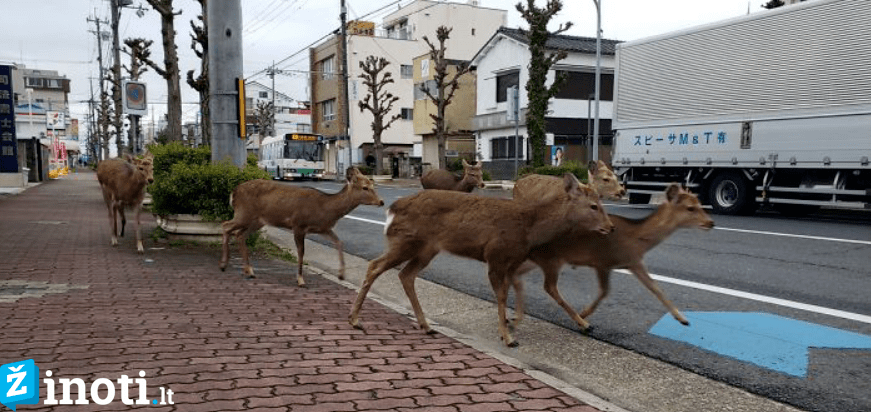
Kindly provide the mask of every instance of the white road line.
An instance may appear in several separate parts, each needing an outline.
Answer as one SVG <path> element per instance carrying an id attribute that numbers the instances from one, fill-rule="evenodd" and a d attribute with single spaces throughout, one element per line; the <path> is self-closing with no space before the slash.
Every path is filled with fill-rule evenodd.
<path id="1" fill-rule="evenodd" d="M 859 314 L 808 304 L 741 291 L 663 276 L 651 274 L 652 278 L 660 282 L 673 284 L 690 288 L 726 295 L 805 311 L 871 324 L 871 316 Z M 783 236 L 804 238 L 816 240 L 824 240 L 866 244 L 871 244 L 870 242 L 808 236 L 781 234 L 774 234 Z M 344 218 L 385 226 L 385 222 L 348 215 Z M 745 231 L 747 230 L 718 228 L 722 230 L 762 234 L 772 234 L 771 232 Z M 632 275 L 630 271 L 619 269 L 614 272 Z"/>
<path id="2" fill-rule="evenodd" d="M 669 283 L 700 290 L 732 296 L 765 303 L 811 312 L 871 324 L 871 316 L 859 314 L 803 303 L 746 292 L 689 281 L 658 275 L 651 274 L 652 278 L 660 282 Z M 614 271 L 625 274 L 632 274 L 627 270 L 620 269 Z"/>
<path id="3" fill-rule="evenodd" d="M 871 245 L 871 241 L 867 241 L 859 240 L 825 237 L 793 234 L 752 230 L 717 227 L 713 228 L 719 230 L 729 231 L 742 233 L 757 234 L 777 236 L 796 238 L 802 239 L 817 240 L 858 244 L 867 245 Z"/>

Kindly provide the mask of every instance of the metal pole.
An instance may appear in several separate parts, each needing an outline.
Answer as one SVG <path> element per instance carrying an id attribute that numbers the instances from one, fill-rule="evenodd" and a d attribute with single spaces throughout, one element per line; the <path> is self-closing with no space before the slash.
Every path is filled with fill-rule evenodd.
<path id="1" fill-rule="evenodd" d="M 596 6 L 597 14 L 597 28 L 596 51 L 595 87 L 595 115 L 593 137 L 593 161 L 599 160 L 599 121 L 601 74 L 601 6 L 601 0 L 593 0 Z"/>
<path id="2" fill-rule="evenodd" d="M 113 37 L 113 65 L 112 69 L 113 75 L 113 99 L 115 110 L 114 121 L 117 153 L 118 157 L 122 157 L 123 142 L 122 135 L 123 124 L 122 115 L 121 86 L 120 40 L 119 39 L 119 26 L 121 7 L 118 0 L 111 0 L 111 7 L 112 19 L 111 26 Z"/>
<path id="3" fill-rule="evenodd" d="M 352 148 L 350 132 L 350 118 L 349 95 L 348 91 L 349 79 L 348 56 L 347 49 L 348 45 L 347 38 L 347 25 L 346 18 L 347 14 L 345 0 L 341 0 L 341 11 L 340 15 L 341 25 L 342 68 L 342 90 L 341 90 L 344 109 L 343 117 L 344 117 L 345 138 L 347 139 L 348 159 L 347 167 L 352 166 Z"/>
<path id="4" fill-rule="evenodd" d="M 209 101 L 210 121 L 210 128 L 212 136 L 212 161 L 216 162 L 228 159 L 241 168 L 246 164 L 245 141 L 240 136 L 238 115 L 244 116 L 244 113 L 236 113 L 239 95 L 236 91 L 237 79 L 243 79 L 241 0 L 224 0 L 220 1 L 207 1 L 209 58 L 209 83 L 210 97 Z"/>

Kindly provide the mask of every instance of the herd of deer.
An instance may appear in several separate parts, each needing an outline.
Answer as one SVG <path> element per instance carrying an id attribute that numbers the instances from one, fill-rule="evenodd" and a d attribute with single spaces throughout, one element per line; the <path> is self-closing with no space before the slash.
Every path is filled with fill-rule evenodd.
<path id="1" fill-rule="evenodd" d="M 600 199 L 619 199 L 626 193 L 615 174 L 601 161 L 590 164 L 587 186 L 570 174 L 561 177 L 530 175 L 517 180 L 511 200 L 469 194 L 475 187 L 483 187 L 481 164 L 471 165 L 463 161 L 464 173 L 460 178 L 442 170 L 430 171 L 421 178 L 422 192 L 395 201 L 388 209 L 385 230 L 387 248 L 382 255 L 371 262 L 350 313 L 349 324 L 360 329 L 359 315 L 366 296 L 375 281 L 382 273 L 403 263 L 399 277 L 421 329 L 431 332 L 413 286 L 417 275 L 442 251 L 488 263 L 488 279 L 496 296 L 500 335 L 507 346 L 517 345 L 510 332 L 523 317 L 523 275 L 538 267 L 544 272 L 544 289 L 584 331 L 589 327 L 587 319 L 609 292 L 609 277 L 612 269 L 627 269 L 662 302 L 676 320 L 687 326 L 688 321 L 655 284 L 642 261 L 646 253 L 680 228 L 712 229 L 714 223 L 702 208 L 696 196 L 674 183 L 665 191 L 665 201 L 647 218 L 636 220 L 607 214 Z M 343 244 L 333 230 L 337 221 L 360 205 L 384 206 L 371 180 L 353 167 L 348 169 L 346 186 L 338 193 L 328 194 L 313 188 L 290 186 L 266 180 L 252 180 L 239 185 L 230 196 L 235 218 L 222 224 L 223 236 L 220 269 L 225 271 L 229 258 L 229 240 L 232 235 L 241 251 L 244 276 L 254 277 L 245 242 L 247 236 L 265 225 L 269 225 L 292 230 L 298 253 L 297 285 L 305 285 L 302 273 L 305 236 L 310 233 L 320 234 L 331 240 L 337 248 L 340 266 L 339 278 L 344 279 Z M 146 185 L 153 181 L 152 157 L 148 154 L 143 158 L 114 159 L 102 162 L 97 174 L 112 224 L 112 244 L 117 245 L 117 214 L 121 214 L 121 236 L 125 226 L 124 207 L 132 208 L 136 214 L 135 227 L 138 252 L 143 252 L 139 229 L 139 211 Z M 557 286 L 560 269 L 566 264 L 592 267 L 596 272 L 599 286 L 598 297 L 579 314 L 560 295 Z M 507 319 L 507 299 L 511 286 L 516 291 L 516 319 Z"/>

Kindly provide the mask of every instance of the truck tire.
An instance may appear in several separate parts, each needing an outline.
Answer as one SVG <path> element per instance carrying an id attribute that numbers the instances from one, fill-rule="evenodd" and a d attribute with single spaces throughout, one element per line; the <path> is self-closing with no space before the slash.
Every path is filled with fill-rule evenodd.
<path id="1" fill-rule="evenodd" d="M 647 204 L 650 202 L 651 196 L 650 194 L 638 193 L 629 193 L 628 198 L 630 204 Z"/>
<path id="2" fill-rule="evenodd" d="M 738 173 L 730 172 L 726 172 L 717 175 L 708 187 L 708 199 L 715 213 L 729 215 L 733 215 L 748 214 L 753 212 L 756 205 L 750 182 Z"/>

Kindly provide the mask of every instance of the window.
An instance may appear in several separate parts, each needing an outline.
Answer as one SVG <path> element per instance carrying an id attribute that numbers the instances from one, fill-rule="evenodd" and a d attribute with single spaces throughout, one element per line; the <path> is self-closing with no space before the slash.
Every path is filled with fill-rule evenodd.
<path id="1" fill-rule="evenodd" d="M 516 148 L 516 141 L 514 136 L 509 137 L 492 138 L 491 142 L 491 159 L 511 159 L 515 158 Z"/>
<path id="2" fill-rule="evenodd" d="M 267 91 L 262 91 L 260 92 L 259 93 L 259 98 L 266 99 L 270 96 L 269 95 Z"/>
<path id="3" fill-rule="evenodd" d="M 321 108 L 323 119 L 324 121 L 328 121 L 335 120 L 336 117 L 335 108 L 336 99 L 331 99 L 321 103 Z"/>
<path id="4" fill-rule="evenodd" d="M 413 120 L 413 109 L 411 108 L 402 108 L 401 111 L 401 119 L 406 120 Z"/>
<path id="5" fill-rule="evenodd" d="M 334 64 L 335 56 L 331 56 L 321 62 L 321 70 L 322 78 L 326 80 L 328 79 L 332 79 L 335 73 L 335 66 Z"/>
<path id="6" fill-rule="evenodd" d="M 519 85 L 519 71 L 514 71 L 506 73 L 497 75 L 496 82 L 496 102 L 507 102 L 507 89 L 511 87 Z"/>
<path id="7" fill-rule="evenodd" d="M 400 74 L 402 79 L 409 79 L 413 78 L 413 65 L 401 65 L 400 70 Z"/>
<path id="8" fill-rule="evenodd" d="M 595 90 L 595 73 L 591 72 L 565 71 L 557 70 L 558 75 L 565 73 L 568 77 L 558 92 L 555 97 L 559 99 L 586 100 L 594 96 Z M 614 75 L 611 73 L 601 73 L 600 100 L 613 100 L 613 95 Z"/>
<path id="9" fill-rule="evenodd" d="M 425 92 L 420 88 L 422 87 L 427 90 L 434 95 L 437 93 L 436 84 L 435 80 L 429 80 L 423 83 L 416 84 L 414 88 L 414 100 L 426 100 L 429 98 Z"/>

